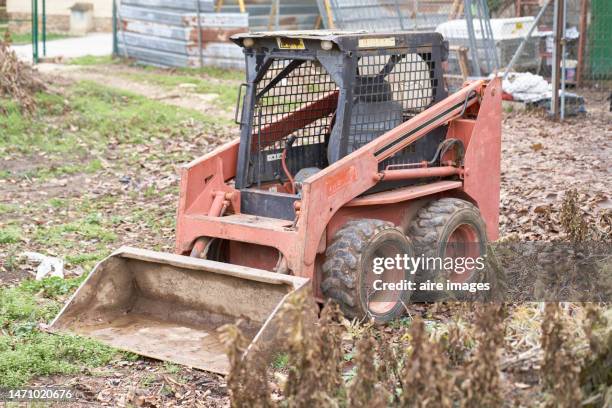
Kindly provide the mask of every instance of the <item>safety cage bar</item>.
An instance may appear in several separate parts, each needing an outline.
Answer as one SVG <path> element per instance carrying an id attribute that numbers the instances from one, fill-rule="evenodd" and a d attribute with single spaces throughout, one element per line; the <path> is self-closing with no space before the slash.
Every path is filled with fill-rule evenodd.
<path id="1" fill-rule="evenodd" d="M 241 95 L 243 111 L 237 114 L 242 130 L 236 184 L 238 188 L 286 182 L 288 173 L 295 176 L 301 169 L 310 169 L 308 174 L 323 168 L 373 140 L 444 98 L 447 93 L 442 81 L 441 62 L 445 54 L 446 46 L 438 35 L 429 38 L 429 44 L 417 43 L 400 47 L 388 47 L 339 52 L 339 50 L 323 51 L 307 45 L 301 50 L 281 50 L 274 48 L 245 49 L 247 68 L 246 93 Z M 381 168 L 391 165 L 419 162 L 433 157 L 445 134 L 444 129 L 438 129 L 381 164 Z"/>

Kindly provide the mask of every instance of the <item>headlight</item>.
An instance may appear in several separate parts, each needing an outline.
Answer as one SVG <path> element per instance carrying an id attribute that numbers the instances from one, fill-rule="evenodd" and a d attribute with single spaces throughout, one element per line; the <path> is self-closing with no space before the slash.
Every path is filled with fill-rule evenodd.
<path id="1" fill-rule="evenodd" d="M 321 41 L 321 48 L 328 51 L 332 49 L 333 48 L 333 44 L 331 41 L 323 40 L 325 41 Z"/>

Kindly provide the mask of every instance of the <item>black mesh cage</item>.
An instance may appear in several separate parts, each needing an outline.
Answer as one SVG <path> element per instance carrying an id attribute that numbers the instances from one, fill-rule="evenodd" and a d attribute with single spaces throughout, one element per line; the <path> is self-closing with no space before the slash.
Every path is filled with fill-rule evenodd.
<path id="1" fill-rule="evenodd" d="M 262 47 L 246 51 L 250 87 L 244 103 L 247 122 L 243 128 L 237 183 L 240 188 L 287 180 L 287 171 L 294 176 L 301 170 L 308 169 L 309 174 L 323 168 L 356 150 L 428 108 L 446 96 L 446 90 L 442 85 L 440 63 L 445 47 L 441 37 L 435 33 L 421 34 L 409 33 L 393 34 L 393 46 L 360 47 L 362 35 L 333 37 L 335 44 L 332 49 L 322 50 L 320 41 L 311 38 L 282 41 L 271 34 L 258 39 Z M 381 163 L 381 168 L 394 164 L 415 163 L 432 158 L 444 135 L 444 129 L 437 129 L 407 148 Z M 297 49 L 283 50 L 281 43 Z M 381 38 L 382 43 L 388 43 L 391 37 Z M 282 166 L 283 151 L 287 170 Z"/>
<path id="2" fill-rule="evenodd" d="M 249 179 L 255 183 L 286 180 L 281 162 L 282 154 L 288 141 L 292 141 L 291 148 L 287 150 L 286 164 L 290 173 L 295 174 L 301 169 L 310 167 L 323 168 L 327 166 L 326 149 L 327 143 L 333 124 L 338 92 L 338 87 L 325 70 L 316 60 L 275 59 L 272 63 L 262 79 L 256 86 L 256 98 L 253 112 L 250 157 L 252 165 Z"/>
<path id="3" fill-rule="evenodd" d="M 351 153 L 366 144 L 431 106 L 435 100 L 438 83 L 435 74 L 435 63 L 430 52 L 420 53 L 416 50 L 405 50 L 401 52 L 391 49 L 373 54 L 361 53 L 357 54 L 357 72 L 355 81 L 349 131 L 343 155 Z M 411 163 L 430 158 L 434 154 L 440 140 L 433 138 L 435 140 L 423 140 L 414 144 L 382 163 L 380 167 L 385 167 L 389 164 L 398 164 Z"/>

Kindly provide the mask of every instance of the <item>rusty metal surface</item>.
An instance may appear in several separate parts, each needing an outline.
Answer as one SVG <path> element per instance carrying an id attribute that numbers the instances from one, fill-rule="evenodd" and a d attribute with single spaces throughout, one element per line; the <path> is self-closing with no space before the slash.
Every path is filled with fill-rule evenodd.
<path id="1" fill-rule="evenodd" d="M 183 167 L 181 171 L 181 199 L 177 216 L 176 250 L 180 253 L 188 253 L 197 237 L 206 236 L 273 247 L 282 253 L 289 269 L 298 276 L 316 279 L 315 260 L 325 242 L 324 235 L 334 214 L 378 183 L 378 163 L 441 125 L 461 119 L 465 109 L 477 110 L 481 108 L 478 96 L 485 85 L 486 81 L 476 81 L 431 107 L 335 163 L 318 172 L 304 181 L 300 205 L 300 214 L 295 225 L 290 226 L 291 222 L 241 214 L 239 208 L 233 208 L 233 214 L 220 217 L 207 217 L 215 191 L 225 191 L 226 187 L 238 197 L 241 192 L 226 184 L 227 180 L 235 175 L 238 149 L 235 141 Z M 495 112 L 501 110 L 501 103 L 486 100 L 487 111 Z M 363 211 L 363 218 L 381 218 L 375 214 L 377 205 L 365 206 L 372 216 Z M 419 197 L 407 196 L 382 197 L 386 204 L 401 198 L 412 199 Z M 487 175 L 469 173 L 466 177 L 473 178 L 476 184 Z M 456 137 L 471 129 L 468 125 L 454 131 Z M 479 166 L 486 172 L 496 173 L 481 162 Z M 446 189 L 425 190 L 430 194 L 438 193 Z M 490 117 L 478 117 L 484 123 L 490 122 Z M 492 176 L 491 183 L 498 183 L 499 179 Z M 453 190 L 459 191 L 459 185 L 453 184 Z M 208 183 L 201 183 L 201 179 L 210 179 Z M 480 146 L 475 150 L 481 152 Z M 491 137 L 499 137 L 498 133 Z"/>
<path id="2" fill-rule="evenodd" d="M 159 8 L 161 9 L 166 8 L 190 11 L 196 11 L 196 0 L 174 0 L 170 1 L 166 0 L 121 0 L 121 4 L 150 8 Z M 208 0 L 199 0 L 199 6 L 201 11 L 209 12 L 214 11 L 214 1 Z"/>
<path id="3" fill-rule="evenodd" d="M 215 2 L 211 0 L 199 0 L 199 15 L 195 0 L 122 0 L 118 12 L 118 54 L 123 57 L 133 58 L 144 64 L 172 67 L 199 67 L 200 65 L 239 69 L 244 68 L 244 56 L 241 49 L 229 41 L 229 37 L 235 34 L 252 30 L 278 29 L 291 30 L 316 28 L 319 17 L 316 1 L 290 0 L 281 2 L 277 19 L 275 14 L 271 17 L 273 6 L 273 0 L 254 3 L 247 2 L 247 13 L 241 13 L 237 2 L 225 1 L 219 11 L 215 9 Z"/>
<path id="4" fill-rule="evenodd" d="M 248 26 L 251 31 L 274 30 L 298 30 L 318 28 L 322 28 L 322 21 L 319 21 L 319 10 L 316 0 L 283 0 L 279 2 L 278 20 L 274 10 L 274 0 L 245 0 L 246 11 L 249 15 L 249 19 Z M 238 0 L 225 0 L 220 11 L 225 12 L 239 12 Z"/>
<path id="5" fill-rule="evenodd" d="M 427 184 L 415 186 L 410 186 L 388 191 L 375 193 L 356 198 L 347 203 L 344 207 L 354 207 L 376 205 L 382 205 L 396 203 L 404 201 L 411 200 L 445 191 L 461 188 L 464 184 L 460 181 L 455 181 L 445 180 L 443 181 L 437 181 Z"/>
<path id="6" fill-rule="evenodd" d="M 199 0 L 199 14 L 194 0 L 190 2 L 183 0 L 175 2 L 165 0 L 124 0 L 119 7 L 118 16 L 118 52 L 120 56 L 133 58 L 144 64 L 172 67 L 197 67 L 205 65 L 227 68 L 242 68 L 244 64 L 244 57 L 241 49 L 229 41 L 230 36 L 237 33 L 248 31 L 248 14 L 244 13 L 215 12 L 213 0 Z"/>
<path id="7" fill-rule="evenodd" d="M 153 358 L 169 361 L 223 374 L 227 373 L 228 365 L 223 346 L 218 337 L 217 329 L 222 325 L 242 320 L 242 328 L 251 339 L 255 337 L 270 339 L 271 335 L 258 333 L 274 322 L 275 312 L 288 296 L 309 288 L 308 280 L 235 265 L 133 248 L 123 247 L 98 264 L 91 274 L 52 323 L 50 330 L 54 332 L 71 332 L 100 340 L 105 344 Z"/>

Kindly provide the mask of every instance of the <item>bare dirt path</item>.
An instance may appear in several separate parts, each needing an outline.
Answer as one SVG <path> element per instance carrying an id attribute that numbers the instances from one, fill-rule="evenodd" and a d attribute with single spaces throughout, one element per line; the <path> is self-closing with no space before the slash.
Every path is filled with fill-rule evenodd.
<path id="1" fill-rule="evenodd" d="M 205 114 L 225 119 L 232 119 L 231 111 L 219 108 L 214 102 L 220 95 L 213 93 L 197 93 L 191 83 L 180 84 L 175 87 L 160 86 L 139 80 L 129 79 L 136 77 L 144 77 L 142 68 L 129 66 L 121 64 L 109 65 L 85 66 L 46 63 L 37 65 L 37 69 L 43 74 L 71 81 L 92 81 L 107 86 L 136 94 L 171 105 L 183 108 L 195 110 Z"/>

